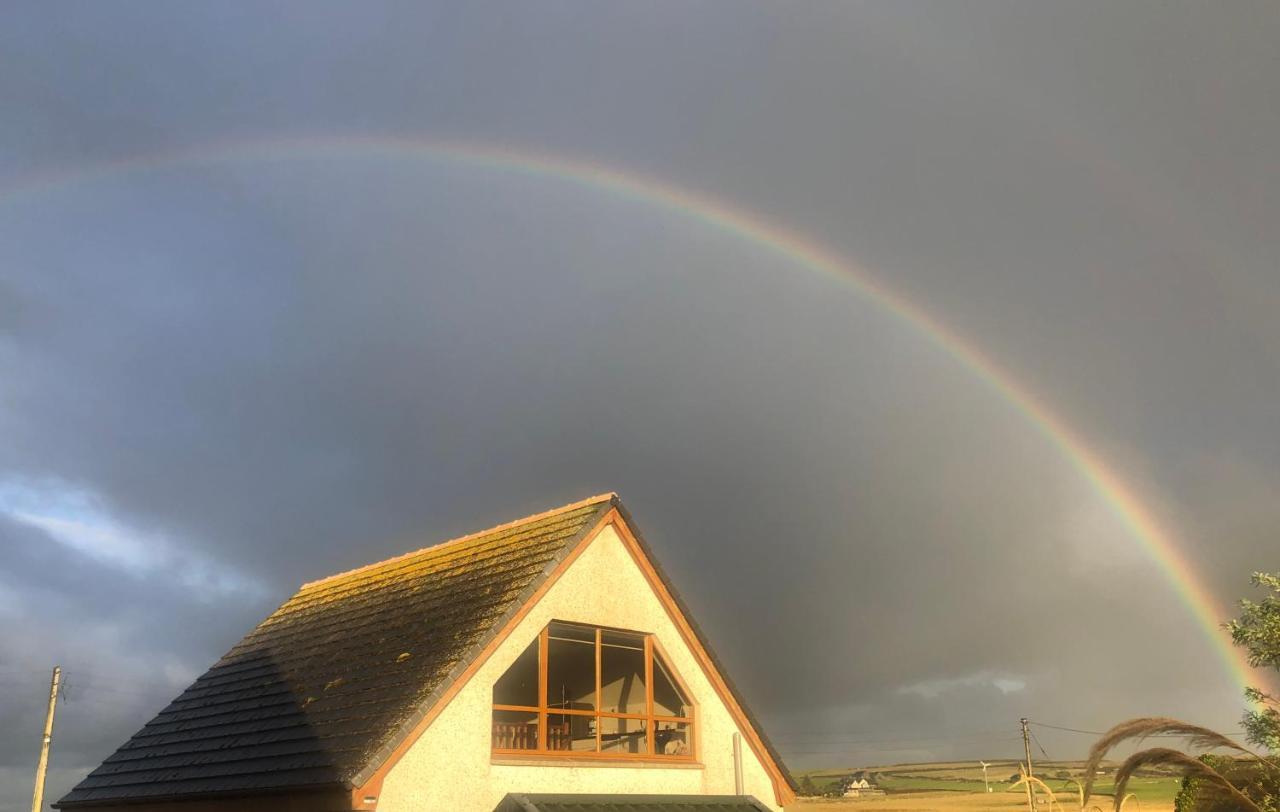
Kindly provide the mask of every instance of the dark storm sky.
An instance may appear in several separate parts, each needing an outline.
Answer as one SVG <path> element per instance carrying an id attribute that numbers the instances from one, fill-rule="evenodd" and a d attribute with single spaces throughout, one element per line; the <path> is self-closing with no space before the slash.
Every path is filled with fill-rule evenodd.
<path id="1" fill-rule="evenodd" d="M 55 799 L 303 581 L 601 491 L 619 491 L 793 767 L 1015 754 L 1018 716 L 1094 730 L 1132 714 L 1165 713 L 1236 730 L 1240 691 L 1168 582 L 1089 484 L 1017 410 L 912 327 L 834 281 L 688 217 L 552 178 L 362 152 L 198 163 L 76 176 L 103 163 L 233 141 L 367 136 L 449 138 L 547 152 L 682 184 L 792 228 L 850 258 L 981 348 L 1053 408 L 1138 491 L 1224 605 L 1246 594 L 1250 571 L 1275 568 L 1280 499 L 1280 17 L 1272 3 L 763 3 L 735 2 L 404 5 L 104 4 L 10 8 L 0 29 L 0 721 L 0 810 L 26 809 L 49 665 L 63 663 L 70 684 L 56 733 L 49 794 Z M 1089 737 L 1038 730 L 1050 756 L 1078 756 Z"/>

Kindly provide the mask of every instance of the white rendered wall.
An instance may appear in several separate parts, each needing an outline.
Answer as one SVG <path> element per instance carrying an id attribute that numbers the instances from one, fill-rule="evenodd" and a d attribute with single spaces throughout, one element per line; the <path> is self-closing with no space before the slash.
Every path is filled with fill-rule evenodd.
<path id="1" fill-rule="evenodd" d="M 611 525 L 600 533 L 441 712 L 426 731 L 386 775 L 377 804 L 377 812 L 491 812 L 506 793 L 734 794 L 732 735 L 738 728 Z M 696 707 L 699 766 L 560 764 L 548 760 L 533 764 L 495 763 L 490 751 L 492 685 L 548 622 L 554 619 L 600 625 L 653 633 L 689 690 Z M 771 780 L 743 736 L 742 751 L 745 792 L 778 811 Z"/>

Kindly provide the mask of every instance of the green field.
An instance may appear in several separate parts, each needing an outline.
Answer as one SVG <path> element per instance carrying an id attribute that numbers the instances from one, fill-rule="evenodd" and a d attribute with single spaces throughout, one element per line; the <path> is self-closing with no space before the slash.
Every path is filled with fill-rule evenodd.
<path id="1" fill-rule="evenodd" d="M 1141 801 L 1166 802 L 1171 803 L 1181 785 L 1181 779 L 1177 777 L 1149 777 L 1135 776 L 1128 783 L 1126 792 L 1135 794 Z M 1095 783 L 1094 793 L 1109 796 L 1114 796 L 1114 784 L 1110 781 Z M 1050 780 L 1049 785 L 1056 789 L 1055 783 Z"/>
<path id="2" fill-rule="evenodd" d="M 923 775 L 908 775 L 896 774 L 886 774 L 876 781 L 877 786 L 889 793 L 931 791 L 984 792 L 985 788 L 981 778 L 976 780 L 957 778 L 948 778 Z M 1008 785 L 1002 782 L 991 782 L 992 789 L 997 792 L 1002 791 Z"/>
<path id="3" fill-rule="evenodd" d="M 819 792 L 836 792 L 842 778 L 857 773 L 865 776 L 876 786 L 891 796 L 925 793 L 950 792 L 961 794 L 984 793 L 982 768 L 974 762 L 945 762 L 941 763 L 900 764 L 843 769 L 816 770 L 796 775 L 797 781 L 807 775 Z M 1136 774 L 1126 788 L 1145 804 L 1170 805 L 1180 786 L 1181 777 L 1161 771 Z M 1076 798 L 1076 786 L 1070 779 L 1083 781 L 1083 762 L 1063 762 L 1036 763 L 1036 773 L 1051 789 L 1065 793 L 1061 799 L 1071 807 L 1070 800 Z M 988 769 L 990 787 L 994 793 L 1007 793 L 1011 785 L 1010 779 L 1017 770 L 1017 761 L 990 762 Z M 1103 774 L 1096 779 L 1093 792 L 1095 796 L 1111 797 L 1115 791 L 1111 774 Z M 1104 764 L 1104 773 L 1114 773 L 1115 764 Z"/>

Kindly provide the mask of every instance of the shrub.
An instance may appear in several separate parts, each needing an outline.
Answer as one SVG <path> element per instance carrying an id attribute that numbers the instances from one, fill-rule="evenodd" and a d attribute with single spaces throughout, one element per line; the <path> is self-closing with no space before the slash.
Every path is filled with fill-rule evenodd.
<path id="1" fill-rule="evenodd" d="M 1241 759 L 1221 755 L 1205 754 L 1199 760 L 1220 773 L 1265 812 L 1277 812 L 1280 808 L 1280 783 L 1276 779 L 1275 772 L 1257 761 Z M 1240 808 L 1232 799 L 1226 797 L 1204 778 L 1189 775 L 1183 778 L 1180 790 L 1174 801 L 1175 812 L 1234 812 Z"/>

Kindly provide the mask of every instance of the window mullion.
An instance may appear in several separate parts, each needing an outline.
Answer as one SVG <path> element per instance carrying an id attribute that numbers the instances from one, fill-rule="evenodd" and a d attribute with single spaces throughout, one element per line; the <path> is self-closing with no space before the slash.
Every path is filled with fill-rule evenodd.
<path id="1" fill-rule="evenodd" d="M 597 753 L 602 752 L 602 718 L 600 714 L 603 709 L 601 660 L 602 656 L 602 630 L 599 626 L 595 628 L 595 708 L 596 712 L 595 721 L 595 749 Z"/>
<path id="2" fill-rule="evenodd" d="M 654 755 L 656 751 L 655 745 L 656 741 L 654 716 L 653 669 L 653 635 L 645 635 L 644 640 L 644 657 L 646 700 L 646 728 L 647 750 L 650 755 Z"/>
<path id="3" fill-rule="evenodd" d="M 547 752 L 548 700 L 548 653 L 549 627 L 544 627 L 539 636 L 539 663 L 538 688 L 539 708 L 537 741 L 537 750 Z"/>

